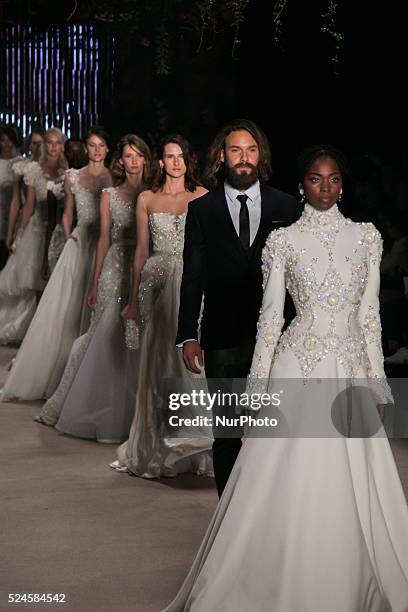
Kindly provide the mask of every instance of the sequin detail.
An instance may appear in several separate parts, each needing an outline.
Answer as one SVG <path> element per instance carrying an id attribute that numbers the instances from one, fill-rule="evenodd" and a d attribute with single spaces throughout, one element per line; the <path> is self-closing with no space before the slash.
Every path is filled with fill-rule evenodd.
<path id="1" fill-rule="evenodd" d="M 87 350 L 99 322 L 108 305 L 113 301 L 119 304 L 125 304 L 128 298 L 130 283 L 130 276 L 136 242 L 136 228 L 135 201 L 123 201 L 118 194 L 117 188 L 109 188 L 105 190 L 110 193 L 111 229 L 111 246 L 105 258 L 101 274 L 98 283 L 97 301 L 88 332 L 81 337 L 81 341 L 71 353 L 60 384 L 53 396 L 44 404 L 39 418 L 48 425 L 53 425 L 57 422 L 66 396 Z"/>
<path id="2" fill-rule="evenodd" d="M 274 360 L 288 350 L 295 355 L 303 378 L 307 379 L 313 375 L 319 363 L 330 355 L 334 356 L 346 377 L 365 377 L 373 379 L 382 387 L 382 397 L 390 399 L 391 394 L 385 379 L 381 346 L 381 327 L 379 315 L 377 278 L 382 249 L 382 240 L 375 227 L 368 223 L 355 223 L 343 217 L 336 206 L 325 212 L 318 211 L 307 204 L 300 219 L 290 227 L 276 230 L 268 237 L 263 253 L 264 300 L 259 319 L 257 341 L 249 379 L 249 390 L 257 385 L 257 381 L 268 377 Z M 296 316 L 286 331 L 281 335 L 284 297 L 273 293 L 284 291 L 284 286 L 288 289 L 296 307 Z M 347 257 L 344 256 L 344 245 L 347 245 Z"/>
<path id="3" fill-rule="evenodd" d="M 169 212 L 155 212 L 149 214 L 149 226 L 151 238 L 153 245 L 153 251 L 142 271 L 139 289 L 139 307 L 141 328 L 145 327 L 156 300 L 161 293 L 166 281 L 174 267 L 182 269 L 183 261 L 184 233 L 186 213 L 176 215 Z"/>

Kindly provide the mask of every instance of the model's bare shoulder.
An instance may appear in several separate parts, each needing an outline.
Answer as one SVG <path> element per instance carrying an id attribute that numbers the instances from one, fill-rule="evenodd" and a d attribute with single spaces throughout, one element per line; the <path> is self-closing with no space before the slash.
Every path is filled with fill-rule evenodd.
<path id="1" fill-rule="evenodd" d="M 151 210 L 157 194 L 150 190 L 145 190 L 138 195 L 137 202 L 137 208 L 139 211 L 143 210 L 147 212 L 152 212 Z"/>

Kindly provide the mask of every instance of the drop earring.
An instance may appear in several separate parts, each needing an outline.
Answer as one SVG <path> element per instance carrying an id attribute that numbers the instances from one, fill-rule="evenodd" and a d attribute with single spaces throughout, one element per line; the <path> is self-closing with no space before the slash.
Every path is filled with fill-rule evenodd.
<path id="1" fill-rule="evenodd" d="M 299 193 L 301 197 L 301 204 L 305 204 L 306 200 L 306 198 L 304 190 L 301 186 L 299 189 Z"/>
<path id="2" fill-rule="evenodd" d="M 338 205 L 341 204 L 342 199 L 342 195 L 343 191 L 341 188 L 339 195 L 337 199 L 337 203 Z"/>

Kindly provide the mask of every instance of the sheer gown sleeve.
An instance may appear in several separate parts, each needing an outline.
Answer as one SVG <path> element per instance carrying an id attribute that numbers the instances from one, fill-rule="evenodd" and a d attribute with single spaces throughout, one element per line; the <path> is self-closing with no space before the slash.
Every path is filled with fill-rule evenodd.
<path id="1" fill-rule="evenodd" d="M 285 229 L 279 229 L 272 232 L 267 239 L 262 255 L 263 288 L 264 292 L 262 305 L 258 322 L 258 329 L 255 348 L 247 386 L 247 393 L 262 392 L 266 391 L 267 381 L 271 367 L 275 350 L 279 339 L 284 322 L 283 316 L 286 292 L 285 279 L 286 253 L 286 238 L 287 234 Z"/>

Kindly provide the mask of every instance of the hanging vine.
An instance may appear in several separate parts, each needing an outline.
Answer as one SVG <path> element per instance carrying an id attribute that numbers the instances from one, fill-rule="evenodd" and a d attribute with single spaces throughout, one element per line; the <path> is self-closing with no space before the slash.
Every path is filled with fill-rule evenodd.
<path id="1" fill-rule="evenodd" d="M 156 74 L 159 76 L 167 76 L 170 72 L 170 62 L 169 58 L 170 54 L 170 43 L 169 34 L 167 30 L 165 21 L 162 20 L 157 30 L 155 37 L 155 64 Z"/>
<path id="2" fill-rule="evenodd" d="M 50 15 L 58 22 L 96 22 L 109 24 L 122 32 L 125 28 L 136 37 L 143 46 L 152 46 L 155 70 L 158 75 L 166 76 L 173 70 L 172 61 L 172 54 L 179 41 L 188 40 L 189 48 L 198 53 L 205 53 L 227 40 L 231 40 L 231 56 L 237 58 L 243 29 L 247 16 L 247 9 L 251 3 L 258 8 L 253 0 L 71 0 L 68 5 L 64 2 L 49 2 L 43 1 L 30 3 L 29 19 L 50 19 Z M 339 10 L 343 4 L 341 0 L 326 0 L 326 7 L 321 11 L 311 0 L 307 11 L 320 21 L 319 31 L 327 37 L 333 48 L 329 61 L 337 72 L 339 68 L 341 51 L 344 36 L 339 25 Z M 298 4 L 294 2 L 290 5 L 290 0 L 268 0 L 269 7 L 259 6 L 259 10 L 265 13 L 265 19 L 270 19 L 271 36 L 276 46 L 283 49 L 285 45 L 283 33 L 296 25 Z M 0 0 L 7 4 L 7 17 L 12 19 L 13 12 L 25 21 L 18 4 L 12 0 Z"/>
<path id="3" fill-rule="evenodd" d="M 277 46 L 281 46 L 281 42 L 283 25 L 283 17 L 284 13 L 287 9 L 288 4 L 289 0 L 276 0 L 273 9 L 273 37 L 274 41 Z"/>
<path id="4" fill-rule="evenodd" d="M 321 29 L 322 33 L 326 33 L 332 40 L 334 44 L 334 51 L 329 61 L 334 65 L 335 70 L 335 74 L 338 74 L 338 68 L 340 60 L 341 47 L 343 40 L 343 34 L 337 27 L 337 13 L 339 4 L 337 0 L 329 0 L 328 3 L 326 12 L 322 13 L 321 17 L 322 19 L 322 24 Z"/>
<path id="5" fill-rule="evenodd" d="M 225 3 L 227 7 L 231 10 L 233 17 L 231 23 L 231 27 L 233 28 L 234 36 L 232 51 L 232 56 L 235 57 L 236 50 L 237 46 L 241 42 L 239 38 L 240 30 L 241 25 L 244 20 L 244 13 L 250 1 L 251 0 L 226 0 Z"/>

